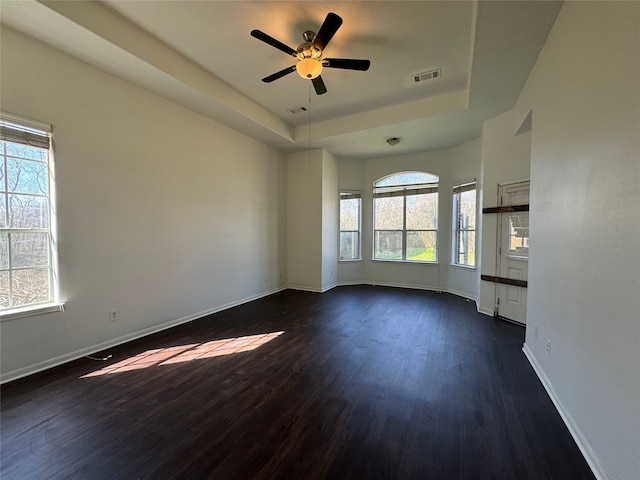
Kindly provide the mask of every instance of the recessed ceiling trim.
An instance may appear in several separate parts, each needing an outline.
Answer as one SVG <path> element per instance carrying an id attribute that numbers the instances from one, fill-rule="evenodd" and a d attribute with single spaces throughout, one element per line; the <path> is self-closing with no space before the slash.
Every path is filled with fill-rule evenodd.
<path id="1" fill-rule="evenodd" d="M 467 108 L 468 94 L 467 90 L 461 90 L 456 92 L 426 98 L 419 100 L 343 117 L 313 124 L 311 130 L 313 140 L 353 132 L 366 130 L 392 124 L 403 123 L 464 110 Z M 295 142 L 308 141 L 309 130 L 306 125 L 295 128 Z"/>
<path id="2" fill-rule="evenodd" d="M 278 117 L 169 46 L 142 29 L 120 14 L 100 2 L 60 2 L 47 0 L 40 3 L 94 34 L 177 80 L 211 98 L 217 102 L 250 120 L 255 122 L 288 140 L 293 141 L 293 132 L 292 127 Z"/>

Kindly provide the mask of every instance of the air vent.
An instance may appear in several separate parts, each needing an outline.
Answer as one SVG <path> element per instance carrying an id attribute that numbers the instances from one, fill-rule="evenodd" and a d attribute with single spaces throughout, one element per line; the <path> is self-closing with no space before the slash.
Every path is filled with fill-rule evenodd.
<path id="1" fill-rule="evenodd" d="M 441 68 L 433 70 L 412 75 L 412 83 L 415 84 L 423 82 L 429 80 L 436 79 L 441 77 Z"/>
<path id="2" fill-rule="evenodd" d="M 301 106 L 295 106 L 297 107 L 292 107 L 287 109 L 288 112 L 292 114 L 296 114 L 300 113 L 305 112 L 307 111 L 307 107 Z"/>

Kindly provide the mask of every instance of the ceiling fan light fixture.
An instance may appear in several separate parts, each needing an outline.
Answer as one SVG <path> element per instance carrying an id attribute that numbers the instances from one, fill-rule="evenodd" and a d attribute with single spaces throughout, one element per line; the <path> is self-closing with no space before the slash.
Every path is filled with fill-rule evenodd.
<path id="1" fill-rule="evenodd" d="M 312 58 L 305 58 L 298 61 L 296 65 L 296 70 L 301 77 L 307 79 L 314 79 L 321 75 L 322 69 L 322 64 L 319 60 Z"/>
<path id="2" fill-rule="evenodd" d="M 296 64 L 261 79 L 266 83 L 270 83 L 291 73 L 296 70 L 302 78 L 311 80 L 317 95 L 325 94 L 327 90 L 321 75 L 324 67 L 351 70 L 367 71 L 370 65 L 370 60 L 339 58 L 323 59 L 323 52 L 344 21 L 336 13 L 328 13 L 317 34 L 310 30 L 303 32 L 304 43 L 300 44 L 295 50 L 260 30 L 255 29 L 251 31 L 251 36 L 299 60 Z"/>

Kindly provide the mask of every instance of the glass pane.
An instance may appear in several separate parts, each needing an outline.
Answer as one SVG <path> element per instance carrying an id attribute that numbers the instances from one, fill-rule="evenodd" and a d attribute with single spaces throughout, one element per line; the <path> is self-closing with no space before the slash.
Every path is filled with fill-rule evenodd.
<path id="1" fill-rule="evenodd" d="M 48 233 L 12 233 L 10 237 L 11 249 L 11 264 L 12 268 L 28 267 L 45 266 L 49 266 L 49 250 Z"/>
<path id="2" fill-rule="evenodd" d="M 340 232 L 340 260 L 352 260 L 360 258 L 359 249 L 359 232 Z"/>
<path id="3" fill-rule="evenodd" d="M 6 155 L 10 156 L 22 157 L 46 162 L 47 160 L 48 151 L 43 149 L 20 144 L 6 142 Z"/>
<path id="4" fill-rule="evenodd" d="M 0 233 L 0 269 L 9 269 L 8 243 L 8 233 Z"/>
<path id="5" fill-rule="evenodd" d="M 29 160 L 24 160 L 13 158 L 7 158 L 7 163 L 8 185 L 9 191 L 21 193 L 48 195 L 48 171 L 47 164 Z"/>
<path id="6" fill-rule="evenodd" d="M 407 195 L 407 230 L 416 230 L 437 229 L 437 215 L 438 211 L 437 193 L 428 193 L 430 194 Z"/>
<path id="7" fill-rule="evenodd" d="M 409 231 L 407 234 L 407 260 L 420 261 L 436 261 L 436 232 L 432 231 Z"/>
<path id="8" fill-rule="evenodd" d="M 8 199 L 9 203 L 9 228 L 49 228 L 49 208 L 47 198 L 43 197 L 37 197 L 26 195 L 11 194 Z"/>
<path id="9" fill-rule="evenodd" d="M 456 242 L 454 256 L 454 263 L 461 265 L 475 266 L 475 231 L 458 231 L 456 234 Z"/>
<path id="10" fill-rule="evenodd" d="M 420 184 L 431 183 L 436 183 L 440 180 L 438 176 L 423 172 L 413 171 L 415 172 L 403 172 L 391 175 L 383 178 L 373 184 L 377 187 L 395 186 L 404 185 Z"/>
<path id="11" fill-rule="evenodd" d="M 377 230 L 403 230 L 403 197 L 387 197 L 374 199 L 374 228 Z"/>
<path id="12" fill-rule="evenodd" d="M 6 190 L 5 177 L 5 157 L 1 156 L 0 157 L 0 192 L 5 192 Z"/>
<path id="13" fill-rule="evenodd" d="M 526 211 L 525 213 L 517 213 L 509 215 L 509 224 L 510 228 L 509 239 L 509 254 L 512 255 L 524 257 L 528 257 L 529 239 L 529 215 Z"/>
<path id="14" fill-rule="evenodd" d="M 9 301 L 9 272 L 5 271 L 0 273 L 0 308 L 6 308 L 10 306 Z"/>
<path id="15" fill-rule="evenodd" d="M 459 229 L 475 229 L 475 224 L 476 210 L 475 206 L 476 200 L 476 190 L 471 190 L 456 194 L 459 198 L 458 203 L 458 215 Z"/>
<path id="16" fill-rule="evenodd" d="M 360 199 L 346 199 L 340 201 L 340 230 L 359 230 L 360 208 Z"/>
<path id="17" fill-rule="evenodd" d="M 17 270 L 12 272 L 12 306 L 25 305 L 48 302 L 51 298 L 51 291 L 49 281 L 49 271 L 46 269 L 28 269 L 24 270 Z"/>
<path id="18" fill-rule="evenodd" d="M 7 195 L 3 193 L 0 193 L 0 228 L 6 228 L 7 226 L 7 210 L 6 205 L 7 199 Z"/>
<path id="19" fill-rule="evenodd" d="M 374 238 L 374 259 L 393 259 L 402 260 L 402 231 L 375 231 Z"/>

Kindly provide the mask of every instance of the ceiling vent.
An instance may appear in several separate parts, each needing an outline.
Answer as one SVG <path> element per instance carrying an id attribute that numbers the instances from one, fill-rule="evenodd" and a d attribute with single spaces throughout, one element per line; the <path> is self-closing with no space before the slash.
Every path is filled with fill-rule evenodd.
<path id="1" fill-rule="evenodd" d="M 302 113 L 307 111 L 307 107 L 301 106 L 295 106 L 297 107 L 293 107 L 286 109 L 289 113 L 294 114 Z"/>
<path id="2" fill-rule="evenodd" d="M 410 83 L 417 84 L 429 80 L 436 79 L 441 77 L 441 69 L 437 69 L 429 71 L 420 73 L 412 75 L 412 82 Z"/>

